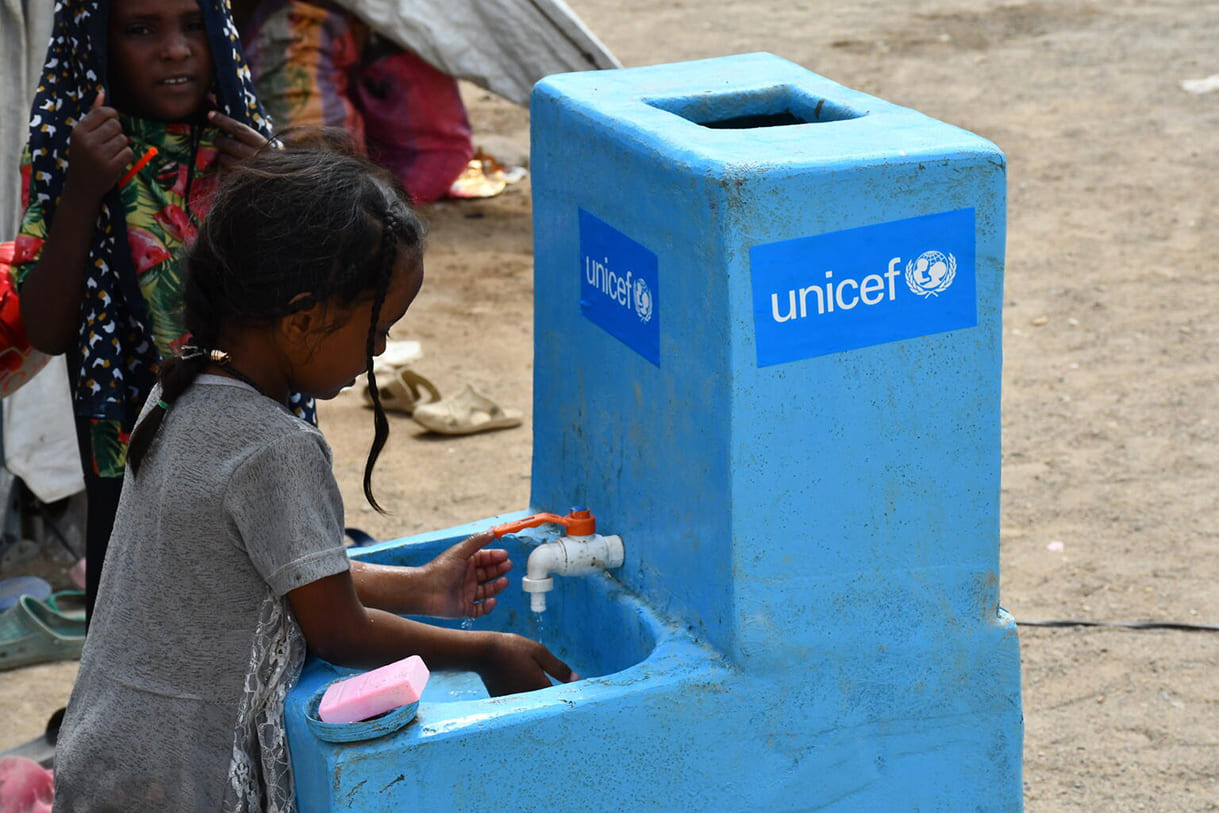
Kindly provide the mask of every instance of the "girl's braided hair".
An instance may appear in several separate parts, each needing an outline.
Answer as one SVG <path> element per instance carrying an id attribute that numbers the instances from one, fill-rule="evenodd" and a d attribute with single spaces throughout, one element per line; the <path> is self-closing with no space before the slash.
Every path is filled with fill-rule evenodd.
<path id="1" fill-rule="evenodd" d="M 187 250 L 182 319 L 196 347 L 219 350 L 219 336 L 230 326 L 269 326 L 282 317 L 318 304 L 345 308 L 359 301 L 372 300 L 372 313 L 367 345 L 367 370 L 374 411 L 375 434 L 364 468 L 363 489 L 372 507 L 382 511 L 371 490 L 371 472 L 390 432 L 373 373 L 373 356 L 381 310 L 398 252 L 405 252 L 410 267 L 421 263 L 425 228 L 402 188 L 389 173 L 353 153 L 345 140 L 331 134 L 308 145 L 281 150 L 265 149 L 229 173 L 223 180 L 195 243 Z M 187 390 L 212 359 L 205 351 L 165 359 L 160 367 L 161 402 L 149 411 L 132 434 L 128 455 L 133 474 L 137 474 L 170 405 Z"/>

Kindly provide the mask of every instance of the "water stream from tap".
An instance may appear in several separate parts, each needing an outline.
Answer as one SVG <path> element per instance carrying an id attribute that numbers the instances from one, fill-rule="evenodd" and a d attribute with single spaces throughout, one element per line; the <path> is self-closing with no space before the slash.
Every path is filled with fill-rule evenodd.
<path id="1" fill-rule="evenodd" d="M 545 644 L 544 636 L 545 632 L 544 612 L 534 612 L 531 614 L 530 627 L 530 637 L 539 642 Z"/>

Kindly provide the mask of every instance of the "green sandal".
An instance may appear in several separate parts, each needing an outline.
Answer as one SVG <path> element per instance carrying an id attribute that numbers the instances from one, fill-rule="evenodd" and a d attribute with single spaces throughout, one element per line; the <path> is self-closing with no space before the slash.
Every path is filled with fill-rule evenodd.
<path id="1" fill-rule="evenodd" d="M 43 662 L 79 659 L 85 639 L 85 624 L 83 619 L 75 619 L 57 612 L 32 596 L 22 596 L 18 603 L 0 615 L 0 671 Z"/>
<path id="2" fill-rule="evenodd" d="M 45 598 L 45 603 L 50 609 L 59 614 L 70 619 L 84 621 L 86 613 L 86 591 L 69 589 L 54 592 Z"/>

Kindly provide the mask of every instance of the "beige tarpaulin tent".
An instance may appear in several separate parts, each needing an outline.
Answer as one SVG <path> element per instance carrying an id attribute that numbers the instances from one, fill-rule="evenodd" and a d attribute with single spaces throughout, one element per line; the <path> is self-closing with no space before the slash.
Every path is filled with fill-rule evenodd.
<path id="1" fill-rule="evenodd" d="M 438 69 L 458 79 L 464 79 L 521 105 L 527 104 L 531 88 L 539 79 L 554 73 L 622 67 L 618 61 L 562 0 L 337 0 L 382 36 L 413 52 Z"/>
<path id="2" fill-rule="evenodd" d="M 0 0 L 0 240 L 10 240 L 15 236 L 21 213 L 20 194 L 19 157 L 27 139 L 30 106 L 45 57 L 53 20 L 53 4 L 48 0 Z"/>

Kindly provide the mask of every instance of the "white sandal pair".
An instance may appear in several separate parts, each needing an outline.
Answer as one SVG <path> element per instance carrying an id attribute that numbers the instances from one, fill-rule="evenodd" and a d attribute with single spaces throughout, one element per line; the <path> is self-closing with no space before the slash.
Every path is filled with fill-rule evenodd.
<path id="1" fill-rule="evenodd" d="M 384 353 L 375 360 L 373 369 L 377 380 L 378 397 L 384 410 L 408 415 L 429 431 L 447 435 L 462 435 L 515 427 L 523 423 L 520 410 L 502 408 L 467 384 L 458 394 L 442 398 L 437 387 L 428 379 L 412 369 L 409 365 L 423 355 L 418 341 L 389 342 Z M 363 393 L 365 404 L 371 408 L 373 401 L 369 386 L 365 385 Z"/>
<path id="2" fill-rule="evenodd" d="M 467 384 L 458 394 L 417 406 L 412 417 L 418 424 L 433 432 L 449 435 L 462 435 L 515 427 L 523 423 L 520 410 L 503 408 L 479 393 Z"/>
<path id="3" fill-rule="evenodd" d="M 377 390 L 382 408 L 388 412 L 397 412 L 411 417 L 419 405 L 441 401 L 441 397 L 437 387 L 428 379 L 406 366 L 401 366 L 393 369 L 374 369 L 377 381 Z M 369 386 L 365 385 L 363 393 L 366 406 L 373 406 L 372 394 Z"/>

